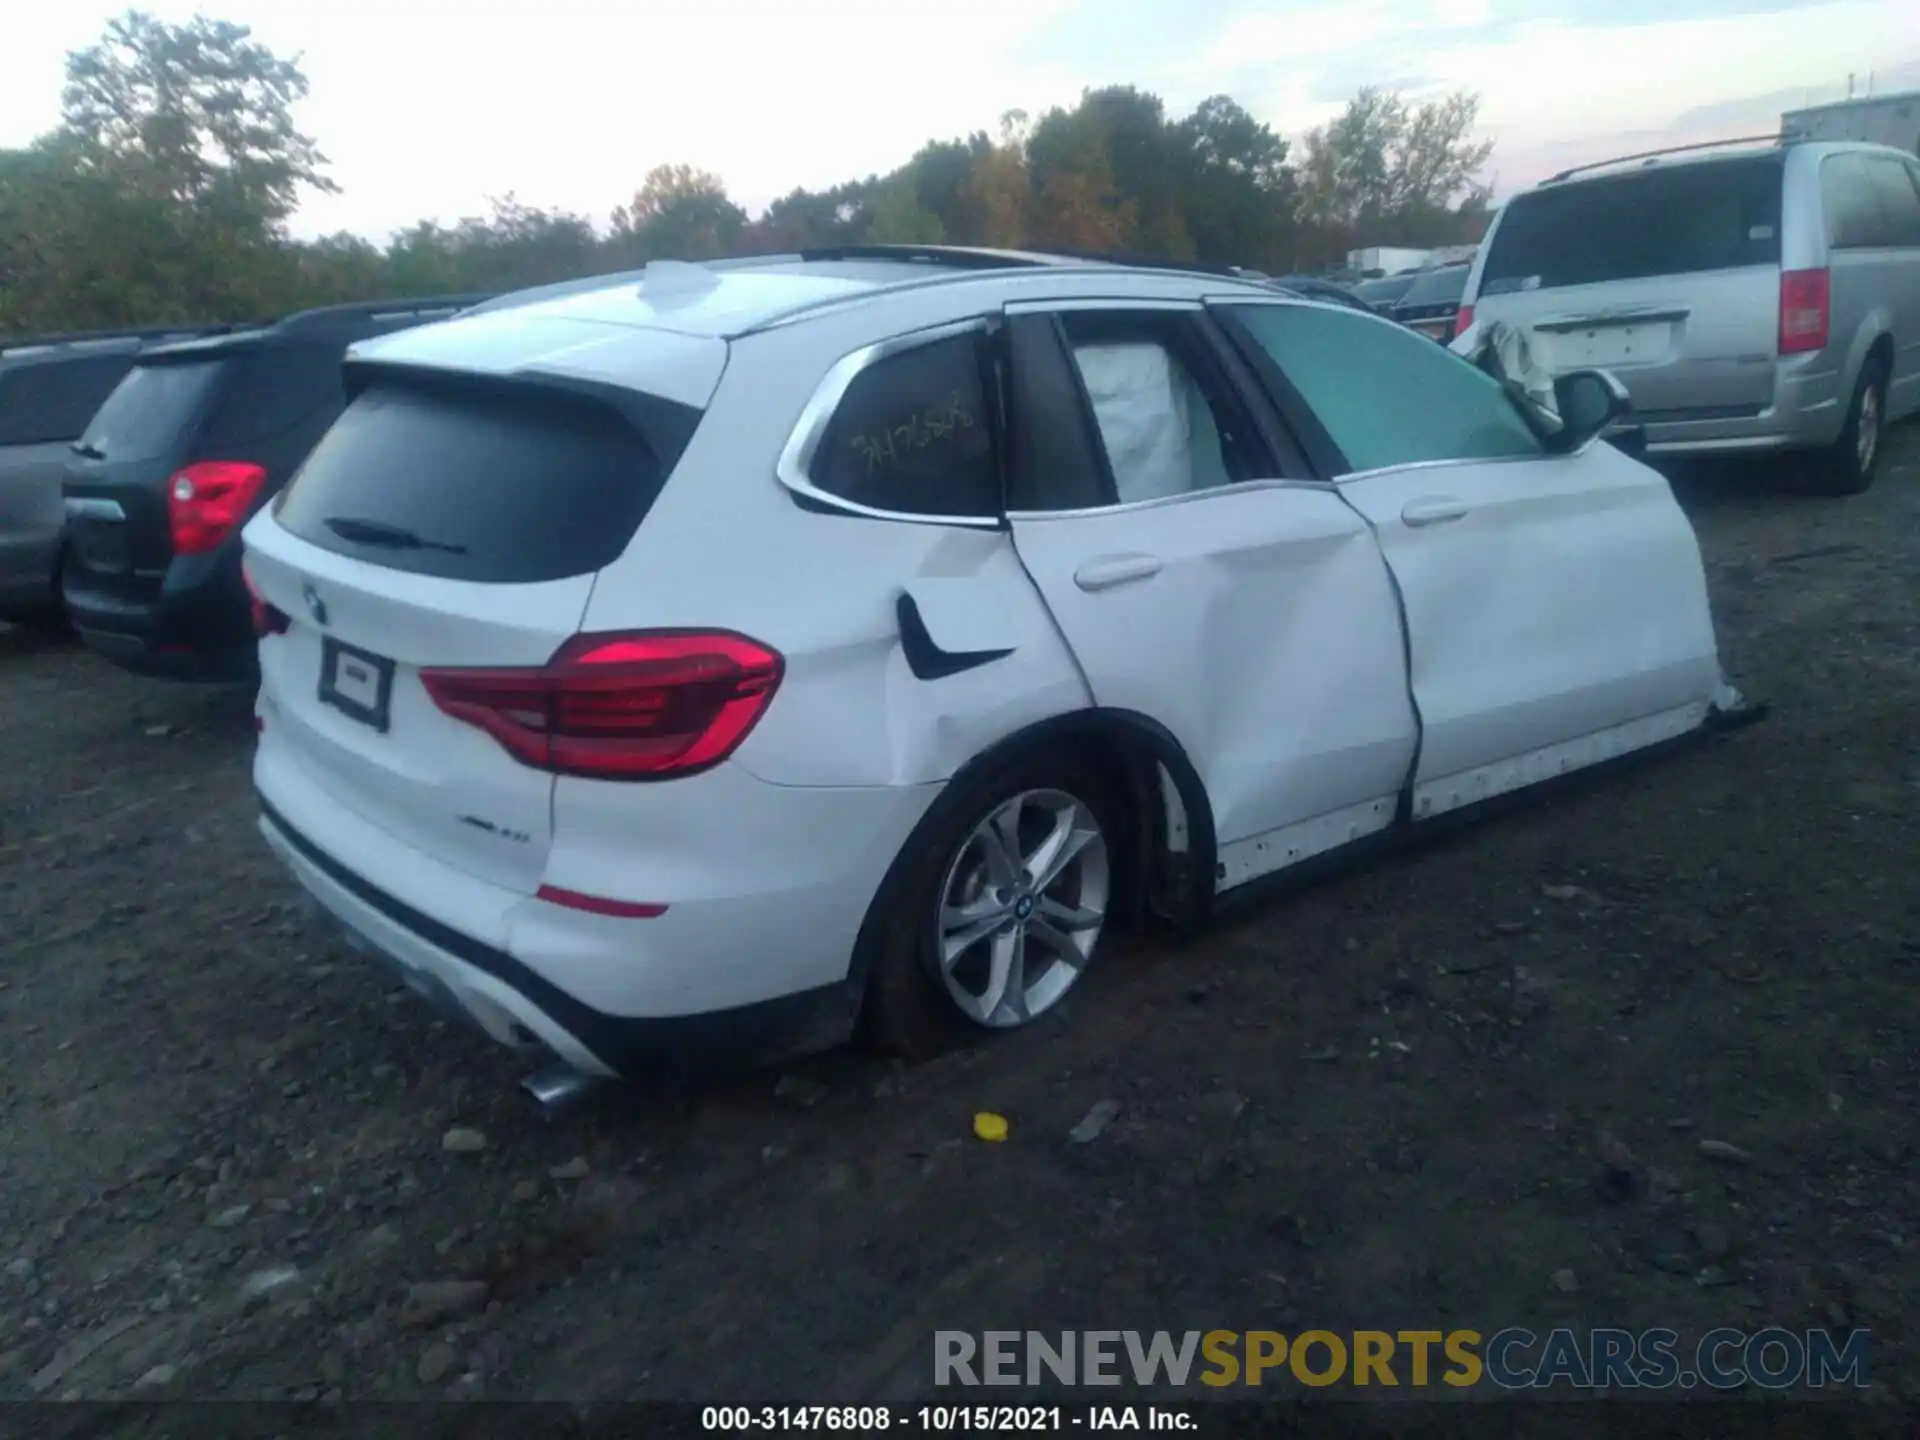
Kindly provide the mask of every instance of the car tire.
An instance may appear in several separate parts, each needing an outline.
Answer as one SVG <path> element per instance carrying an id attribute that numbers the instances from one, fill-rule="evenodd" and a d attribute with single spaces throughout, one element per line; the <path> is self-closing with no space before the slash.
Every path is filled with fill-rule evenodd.
<path id="1" fill-rule="evenodd" d="M 1034 756 L 963 781 L 940 797 L 901 852 L 881 889 L 861 938 L 867 985 L 861 1019 L 862 1036 L 876 1047 L 916 1062 L 1004 1030 L 1024 1028 L 1051 1012 L 1097 959 L 1116 916 L 1115 891 L 1128 855 L 1119 809 L 1100 775 L 1080 764 Z M 1065 863 L 1050 880 L 1044 873 L 1043 849 L 1065 825 Z M 992 838 L 1008 834 L 1009 819 L 1019 834 L 1019 869 L 997 869 L 1007 854 Z M 1077 954 L 1077 963 L 1061 952 L 1062 940 Z"/>
<path id="2" fill-rule="evenodd" d="M 1858 495 L 1872 485 L 1883 448 L 1887 370 L 1885 363 L 1875 356 L 1862 366 L 1841 433 L 1833 445 L 1815 456 L 1807 477 L 1810 492 L 1835 496 Z"/>

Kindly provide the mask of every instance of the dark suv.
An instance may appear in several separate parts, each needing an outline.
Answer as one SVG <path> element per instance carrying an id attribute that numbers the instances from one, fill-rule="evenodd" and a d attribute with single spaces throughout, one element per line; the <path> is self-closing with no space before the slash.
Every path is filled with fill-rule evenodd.
<path id="1" fill-rule="evenodd" d="M 485 297 L 461 296 L 422 301 L 384 301 L 302 312 L 266 326 L 144 351 L 71 448 L 62 491 L 71 546 L 62 584 L 69 617 L 87 647 L 132 671 L 184 680 L 245 681 L 256 675 L 255 636 L 239 557 L 242 524 L 283 485 L 346 405 L 341 375 L 344 350 L 356 341 L 449 317 Z"/>
<path id="2" fill-rule="evenodd" d="M 58 622 L 61 613 L 59 576 L 65 553 L 61 483 L 70 443 L 80 436 L 100 404 L 127 373 L 143 350 L 209 333 L 208 327 L 179 326 L 157 330 L 132 330 L 24 337 L 0 341 L 0 619 L 20 623 Z"/>

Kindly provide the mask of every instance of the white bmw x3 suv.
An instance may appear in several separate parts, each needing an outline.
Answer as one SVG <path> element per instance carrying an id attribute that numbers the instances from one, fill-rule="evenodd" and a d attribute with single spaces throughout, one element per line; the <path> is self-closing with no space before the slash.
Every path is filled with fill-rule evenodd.
<path id="1" fill-rule="evenodd" d="M 351 351 L 348 410 L 244 538 L 261 645 L 256 776 L 265 838 L 319 904 L 411 984 L 509 1044 L 544 1049 L 586 1076 L 771 1060 L 871 1032 L 909 1054 L 1044 1016 L 1078 982 L 1117 923 L 1198 921 L 1219 894 L 1316 857 L 1423 829 L 1478 802 L 1698 730 L 1738 704 L 1722 677 L 1696 538 L 1664 479 L 1593 436 L 1618 419 L 1621 391 L 1596 372 L 1561 378 L 1557 418 L 1431 342 L 1382 318 L 1291 298 L 1255 281 L 992 252 L 869 247 L 703 267 L 675 265 L 527 294 Z"/>

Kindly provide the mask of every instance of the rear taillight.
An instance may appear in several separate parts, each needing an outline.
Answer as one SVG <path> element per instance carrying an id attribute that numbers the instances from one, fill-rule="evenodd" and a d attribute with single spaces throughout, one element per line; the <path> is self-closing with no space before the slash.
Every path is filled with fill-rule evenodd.
<path id="1" fill-rule="evenodd" d="M 1455 338 L 1465 334 L 1474 322 L 1474 307 L 1470 305 L 1464 305 L 1459 310 L 1454 324 L 1453 333 Z"/>
<path id="2" fill-rule="evenodd" d="M 785 662 L 777 652 L 733 632 L 659 631 L 575 636 L 544 667 L 519 669 L 426 669 L 420 680 L 439 709 L 488 733 L 523 764 L 558 773 L 608 779 L 645 780 L 680 777 L 718 764 L 737 748 L 765 712 L 782 678 Z"/>
<path id="3" fill-rule="evenodd" d="M 1828 342 L 1830 317 L 1830 274 L 1825 268 L 1782 272 L 1780 286 L 1779 353 L 1784 355 L 1823 350 Z"/>
<path id="4" fill-rule="evenodd" d="M 286 634 L 290 627 L 290 617 L 262 597 L 243 567 L 242 576 L 248 593 L 253 631 L 257 637 Z"/>
<path id="5" fill-rule="evenodd" d="M 252 503 L 267 478 L 263 467 L 247 462 L 216 461 L 195 463 L 175 473 L 168 482 L 168 511 L 175 554 L 203 554 L 216 548 L 247 518 Z"/>

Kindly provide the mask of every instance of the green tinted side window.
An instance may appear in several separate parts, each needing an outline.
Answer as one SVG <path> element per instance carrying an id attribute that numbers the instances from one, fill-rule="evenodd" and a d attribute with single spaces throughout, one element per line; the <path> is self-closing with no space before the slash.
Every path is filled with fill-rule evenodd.
<path id="1" fill-rule="evenodd" d="M 1541 456 L 1545 450 L 1495 379 L 1425 337 L 1387 321 L 1354 313 L 1309 306 L 1256 305 L 1228 307 L 1272 360 L 1324 426 L 1354 472 L 1421 462 Z"/>

